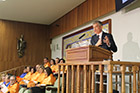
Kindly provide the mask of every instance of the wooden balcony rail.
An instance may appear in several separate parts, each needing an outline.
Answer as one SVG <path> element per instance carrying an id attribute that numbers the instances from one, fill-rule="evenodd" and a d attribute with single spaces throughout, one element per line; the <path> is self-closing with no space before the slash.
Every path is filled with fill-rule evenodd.
<path id="1" fill-rule="evenodd" d="M 22 74 L 23 72 L 23 68 L 24 70 L 25 65 L 21 65 L 23 66 L 20 66 L 10 69 L 0 72 L 0 78 L 1 80 L 1 75 L 4 74 L 10 73 L 11 74 L 18 76 Z"/>
<path id="2" fill-rule="evenodd" d="M 59 64 L 58 82 L 58 86 L 57 93 L 96 93 L 113 93 L 114 89 L 116 91 L 120 91 L 120 93 L 126 93 L 127 90 L 130 93 L 136 93 L 136 92 L 140 93 L 140 88 L 139 90 L 140 85 L 139 72 L 140 63 L 138 62 L 130 62 L 112 61 L 97 61 L 95 62 L 89 62 L 83 63 L 85 62 L 79 63 L 79 62 Z M 62 76 L 62 87 L 60 87 L 60 76 Z M 129 78 L 128 83 L 126 80 L 126 76 L 130 77 Z M 126 85 L 129 85 L 129 89 L 128 90 L 126 89 Z M 133 89 L 130 87 L 133 86 Z M 131 80 L 132 78 L 133 76 L 133 80 Z M 115 87 L 112 86 L 114 85 Z"/>

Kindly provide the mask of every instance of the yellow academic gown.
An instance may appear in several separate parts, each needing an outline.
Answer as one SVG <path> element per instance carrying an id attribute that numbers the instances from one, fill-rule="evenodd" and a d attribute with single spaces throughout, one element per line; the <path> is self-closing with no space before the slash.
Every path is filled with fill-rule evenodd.
<path id="1" fill-rule="evenodd" d="M 56 72 L 56 67 L 57 69 L 56 65 L 53 65 L 51 66 L 52 72 Z"/>
<path id="2" fill-rule="evenodd" d="M 30 80 L 28 84 L 27 83 L 27 87 L 34 87 L 35 85 L 36 84 L 32 81 L 37 81 L 35 82 L 39 81 L 38 82 L 42 80 L 44 76 L 42 75 L 45 75 L 42 73 L 43 74 L 36 72 L 38 73 L 35 73 L 32 75 Z M 42 79 L 40 76 L 43 76 Z"/>
<path id="3" fill-rule="evenodd" d="M 42 82 L 46 77 L 45 73 L 41 73 L 40 75 L 36 80 L 36 82 Z M 28 87 L 34 87 L 35 85 L 36 84 L 32 81 L 30 81 L 27 86 Z"/>
<path id="4" fill-rule="evenodd" d="M 8 86 L 8 92 L 6 93 L 10 92 L 11 93 L 18 93 L 19 89 L 19 84 L 16 82 L 15 84 L 11 85 Z"/>
<path id="5" fill-rule="evenodd" d="M 50 62 L 46 62 L 48 63 L 44 64 L 45 69 L 46 67 L 50 67 L 50 65 L 51 67 Z"/>
<path id="6" fill-rule="evenodd" d="M 20 79 L 20 80 L 18 79 L 20 85 L 23 84 L 25 84 L 22 80 L 30 80 L 32 75 L 34 75 L 30 72 L 28 72 L 25 77 Z"/>
<path id="7" fill-rule="evenodd" d="M 54 74 L 51 74 L 43 80 L 40 84 L 53 85 L 54 85 L 54 84 L 56 80 L 56 78 L 52 75 Z"/>
<path id="8" fill-rule="evenodd" d="M 56 65 L 55 70 L 56 74 L 58 71 L 58 65 Z M 67 66 L 65 66 L 64 72 L 68 71 L 67 70 Z M 60 67 L 60 71 L 63 71 L 62 66 Z"/>

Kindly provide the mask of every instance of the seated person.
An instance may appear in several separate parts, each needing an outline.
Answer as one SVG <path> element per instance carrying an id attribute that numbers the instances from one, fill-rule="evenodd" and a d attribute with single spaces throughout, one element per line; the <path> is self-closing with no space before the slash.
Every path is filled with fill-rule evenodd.
<path id="1" fill-rule="evenodd" d="M 2 83 L 6 80 L 5 79 L 6 74 L 2 74 L 1 77 L 1 79 L 0 83 Z"/>
<path id="2" fill-rule="evenodd" d="M 55 60 L 55 71 L 53 71 L 55 75 L 58 71 L 58 65 L 60 61 L 61 60 L 57 57 Z"/>
<path id="3" fill-rule="evenodd" d="M 32 67 L 28 66 L 24 68 L 23 73 L 20 77 L 18 76 L 16 77 L 18 82 L 22 81 L 22 80 L 29 77 L 31 73 L 30 72 Z M 24 77 L 25 77 L 26 78 L 24 78 Z"/>
<path id="4" fill-rule="evenodd" d="M 65 63 L 65 61 L 62 57 L 60 60 L 60 63 Z"/>
<path id="5" fill-rule="evenodd" d="M 21 85 L 25 85 L 27 84 L 23 81 L 27 80 L 27 81 L 31 79 L 32 75 L 36 72 L 36 69 L 32 67 L 31 66 L 31 71 L 27 73 L 27 75 L 23 78 L 22 79 L 19 83 Z"/>
<path id="6" fill-rule="evenodd" d="M 51 66 L 52 72 L 55 72 L 56 66 L 55 60 L 53 59 L 51 59 L 50 64 L 51 62 Z"/>
<path id="7" fill-rule="evenodd" d="M 38 78 L 34 79 L 34 81 L 29 81 L 28 85 L 26 86 L 31 87 L 35 86 L 35 84 L 42 82 L 45 78 L 46 76 L 44 72 L 43 72 L 44 70 L 44 66 L 42 65 L 41 64 L 39 70 L 39 74 L 40 74 Z"/>
<path id="8" fill-rule="evenodd" d="M 16 81 L 16 76 L 11 76 L 10 79 L 10 85 L 8 87 L 8 92 L 6 93 L 18 93 L 19 89 L 19 85 Z"/>
<path id="9" fill-rule="evenodd" d="M 58 56 L 55 60 L 56 65 L 60 62 L 60 58 L 59 60 Z"/>
<path id="10" fill-rule="evenodd" d="M 41 86 L 51 85 L 55 85 L 54 84 L 56 80 L 56 79 L 53 75 L 51 68 L 47 67 L 48 68 L 45 68 L 44 72 L 46 76 L 46 77 L 43 81 L 38 84 L 37 83 L 35 87 L 31 87 L 30 89 L 22 88 L 20 89 L 19 93 L 31 93 L 32 90 L 32 93 L 41 93 L 45 93 L 45 88 L 42 89 Z M 35 91 L 36 92 L 34 92 L 34 91 Z"/>
<path id="11" fill-rule="evenodd" d="M 65 61 L 62 57 L 60 60 L 60 63 L 65 63 Z M 65 70 L 64 71 L 68 70 L 67 69 L 67 67 L 65 65 Z M 61 66 L 61 71 L 63 71 L 63 70 Z"/>
<path id="12" fill-rule="evenodd" d="M 50 63 L 48 58 L 46 56 L 44 59 L 44 65 L 45 69 L 46 67 L 50 67 Z"/>
<path id="13" fill-rule="evenodd" d="M 7 74 L 5 78 L 5 82 L 4 83 L 6 87 L 8 87 L 10 83 L 10 79 L 11 75 Z"/>
<path id="14" fill-rule="evenodd" d="M 20 78 L 26 77 L 24 76 L 31 70 L 26 70 L 29 69 L 30 69 L 30 67 L 26 68 L 28 67 L 26 66 L 23 71 L 23 72 L 20 76 Z"/>
<path id="15" fill-rule="evenodd" d="M 10 82 L 10 75 L 7 74 L 6 77 L 4 73 L 4 75 L 5 77 L 3 81 L 0 85 L 0 93 L 6 92 L 8 89 L 9 88 L 5 88 L 9 86 Z"/>
<path id="16" fill-rule="evenodd" d="M 59 63 L 65 63 L 65 61 L 62 57 L 59 61 Z M 55 71 L 56 73 L 54 74 L 58 73 L 58 65 L 55 69 Z M 67 69 L 66 65 L 65 67 L 65 70 L 64 71 L 68 70 Z M 61 66 L 60 71 L 63 71 L 62 67 Z"/>

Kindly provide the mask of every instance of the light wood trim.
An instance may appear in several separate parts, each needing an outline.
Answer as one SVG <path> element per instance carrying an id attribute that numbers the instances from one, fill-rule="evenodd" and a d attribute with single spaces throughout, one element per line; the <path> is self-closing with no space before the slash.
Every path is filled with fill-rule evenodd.
<path id="1" fill-rule="evenodd" d="M 78 64 L 77 69 L 77 90 L 76 88 L 77 92 L 75 93 L 80 93 L 80 66 Z"/>
<path id="2" fill-rule="evenodd" d="M 66 84 L 66 93 L 69 93 L 69 66 L 67 64 L 67 71 Z"/>
<path id="3" fill-rule="evenodd" d="M 122 82 L 121 86 L 121 90 L 122 92 L 120 93 L 125 93 L 125 74 L 126 66 L 124 65 L 121 66 L 122 76 L 122 80 L 121 84 Z"/>
<path id="4" fill-rule="evenodd" d="M 62 67 L 58 65 L 58 86 L 57 93 L 60 93 L 60 67 Z"/>
<path id="5" fill-rule="evenodd" d="M 112 77 L 113 65 L 108 65 L 109 78 L 109 91 L 108 89 L 109 93 L 113 93 L 113 90 L 112 85 L 113 87 L 112 81 Z"/>
<path id="6" fill-rule="evenodd" d="M 66 67 L 62 66 L 62 72 L 63 70 L 62 75 L 62 93 L 64 93 L 65 86 L 64 85 L 65 81 L 64 72 L 65 68 Z"/>
<path id="7" fill-rule="evenodd" d="M 89 67 L 89 71 L 88 74 L 89 72 L 88 77 L 88 85 L 89 83 L 88 89 L 88 93 L 91 93 L 91 66 L 87 66 Z"/>
<path id="8" fill-rule="evenodd" d="M 12 71 L 14 71 L 20 68 L 25 67 L 25 65 L 21 65 L 23 66 L 20 66 L 10 69 L 0 72 L 0 74 L 6 73 Z"/>
<path id="9" fill-rule="evenodd" d="M 131 78 L 132 80 L 131 75 L 129 75 L 129 84 L 130 82 L 129 87 L 129 93 L 132 93 L 132 91 L 131 88 L 132 90 L 131 85 L 132 83 Z M 130 68 L 129 66 L 129 72 L 133 71 L 132 70 L 131 66 Z"/>
<path id="10" fill-rule="evenodd" d="M 71 80 L 72 78 L 71 83 L 71 93 L 74 93 L 74 66 L 72 64 L 72 76 Z"/>
<path id="11" fill-rule="evenodd" d="M 85 64 L 84 67 L 84 93 L 87 93 L 87 68 Z"/>
<path id="12" fill-rule="evenodd" d="M 133 93 L 137 93 L 135 92 L 139 90 L 137 89 L 136 85 L 137 84 L 136 82 L 136 75 L 139 70 L 139 64 L 137 67 L 135 64 L 131 65 L 128 65 L 129 61 L 127 64 L 123 62 L 122 61 L 121 70 L 119 71 L 113 71 L 113 66 L 115 66 L 114 61 L 109 61 L 108 60 L 107 64 L 104 64 L 104 62 L 99 63 L 101 62 L 99 61 L 98 65 L 97 62 L 93 63 L 85 63 L 84 65 L 80 65 L 84 63 L 77 63 L 71 64 L 73 63 L 68 64 L 70 63 L 63 64 L 59 64 L 59 66 L 69 66 L 67 69 L 68 73 L 67 72 L 67 77 L 69 77 L 69 79 L 71 79 L 68 85 L 68 83 L 69 80 L 67 78 L 67 83 L 68 87 L 67 85 L 66 93 L 70 92 L 71 90 L 71 93 L 76 93 L 74 92 L 78 93 L 82 92 L 87 93 L 91 93 L 89 92 L 94 93 L 95 91 L 95 72 L 96 70 L 96 72 L 100 73 L 100 78 L 99 93 L 103 93 L 106 92 L 102 89 L 104 88 L 103 85 L 103 72 L 104 72 L 107 73 L 108 73 L 109 79 L 109 84 L 108 93 L 113 93 L 113 90 L 112 85 L 113 87 L 112 80 L 112 75 L 120 74 L 122 76 L 121 87 L 121 93 L 125 93 L 125 75 L 130 75 L 128 74 L 134 75 L 133 82 L 134 82 L 133 85 L 133 89 L 134 89 Z M 108 66 L 108 70 L 105 72 L 104 69 L 104 65 L 106 65 Z M 129 67 L 129 71 L 126 71 L 126 67 Z M 133 71 L 131 71 L 131 67 L 133 66 Z M 95 68 L 96 67 L 98 67 L 98 71 L 97 68 L 95 71 Z M 79 72 L 80 74 L 82 70 L 82 74 L 79 75 Z M 68 69 L 70 66 L 71 68 L 72 69 Z M 90 73 L 90 69 L 91 71 L 91 76 Z M 91 83 L 91 87 L 90 89 L 90 85 Z M 138 65 L 138 62 L 134 62 L 137 63 Z M 118 63 L 121 64 L 121 62 Z M 128 79 L 131 80 L 131 78 Z M 68 88 L 72 87 L 71 88 L 71 89 Z M 110 63 L 109 65 L 108 62 Z M 132 86 L 131 83 L 130 85 Z M 70 73 L 71 71 L 71 75 Z M 75 82 L 76 80 L 76 84 Z"/>
<path id="13" fill-rule="evenodd" d="M 140 69 L 138 69 L 138 93 L 140 93 Z"/>
<path id="14" fill-rule="evenodd" d="M 91 93 L 94 93 L 95 91 L 95 66 L 93 65 L 91 65 L 92 78 L 91 89 Z"/>
<path id="15" fill-rule="evenodd" d="M 140 66 L 140 62 L 133 62 L 121 61 L 103 61 L 102 64 L 106 65 L 104 64 L 108 65 L 106 64 L 110 65 L 108 64 L 117 65 L 121 65 L 132 66 L 133 65 Z"/>
<path id="16" fill-rule="evenodd" d="M 99 93 L 103 93 L 103 66 L 101 65 L 99 65 L 100 77 L 100 84 L 99 89 Z"/>
<path id="17" fill-rule="evenodd" d="M 118 75 L 115 76 L 116 80 L 114 81 L 118 82 L 118 76 L 117 78 Z M 118 90 L 118 84 L 116 84 L 115 87 L 116 90 Z M 115 65 L 115 71 L 117 71 L 117 67 Z"/>
<path id="18" fill-rule="evenodd" d="M 136 88 L 136 74 L 137 66 L 132 66 L 133 76 L 133 93 L 136 93 L 137 89 Z"/>

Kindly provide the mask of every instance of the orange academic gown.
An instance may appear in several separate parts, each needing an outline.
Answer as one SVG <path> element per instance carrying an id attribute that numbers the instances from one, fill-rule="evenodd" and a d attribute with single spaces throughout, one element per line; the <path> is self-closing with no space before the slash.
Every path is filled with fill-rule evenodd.
<path id="1" fill-rule="evenodd" d="M 9 85 L 8 88 L 8 92 L 13 93 L 18 93 L 19 89 L 19 85 L 20 84 L 16 83 L 12 85 Z"/>
<path id="2" fill-rule="evenodd" d="M 42 77 L 44 75 L 42 73 L 42 75 L 41 74 L 37 72 L 38 73 L 35 73 L 32 75 L 30 80 L 28 84 L 27 83 L 27 87 L 34 87 L 35 85 L 36 84 L 32 81 L 37 81 L 35 82 L 40 81 L 44 78 L 43 77 L 41 79 L 40 74 Z"/>
<path id="3" fill-rule="evenodd" d="M 50 65 L 51 67 L 50 62 L 46 62 L 48 63 L 44 64 L 45 69 L 46 67 L 50 67 Z"/>
<path id="4" fill-rule="evenodd" d="M 24 78 L 18 79 L 19 84 L 21 85 L 22 84 L 26 84 L 21 80 L 30 80 L 32 75 L 34 75 L 30 72 L 28 72 Z"/>
<path id="5" fill-rule="evenodd" d="M 51 66 L 52 72 L 56 72 L 56 67 L 57 69 L 56 65 L 53 65 Z"/>
<path id="6" fill-rule="evenodd" d="M 43 80 L 40 84 L 53 85 L 54 85 L 54 84 L 56 80 L 56 78 L 52 75 L 54 74 L 51 74 Z"/>

